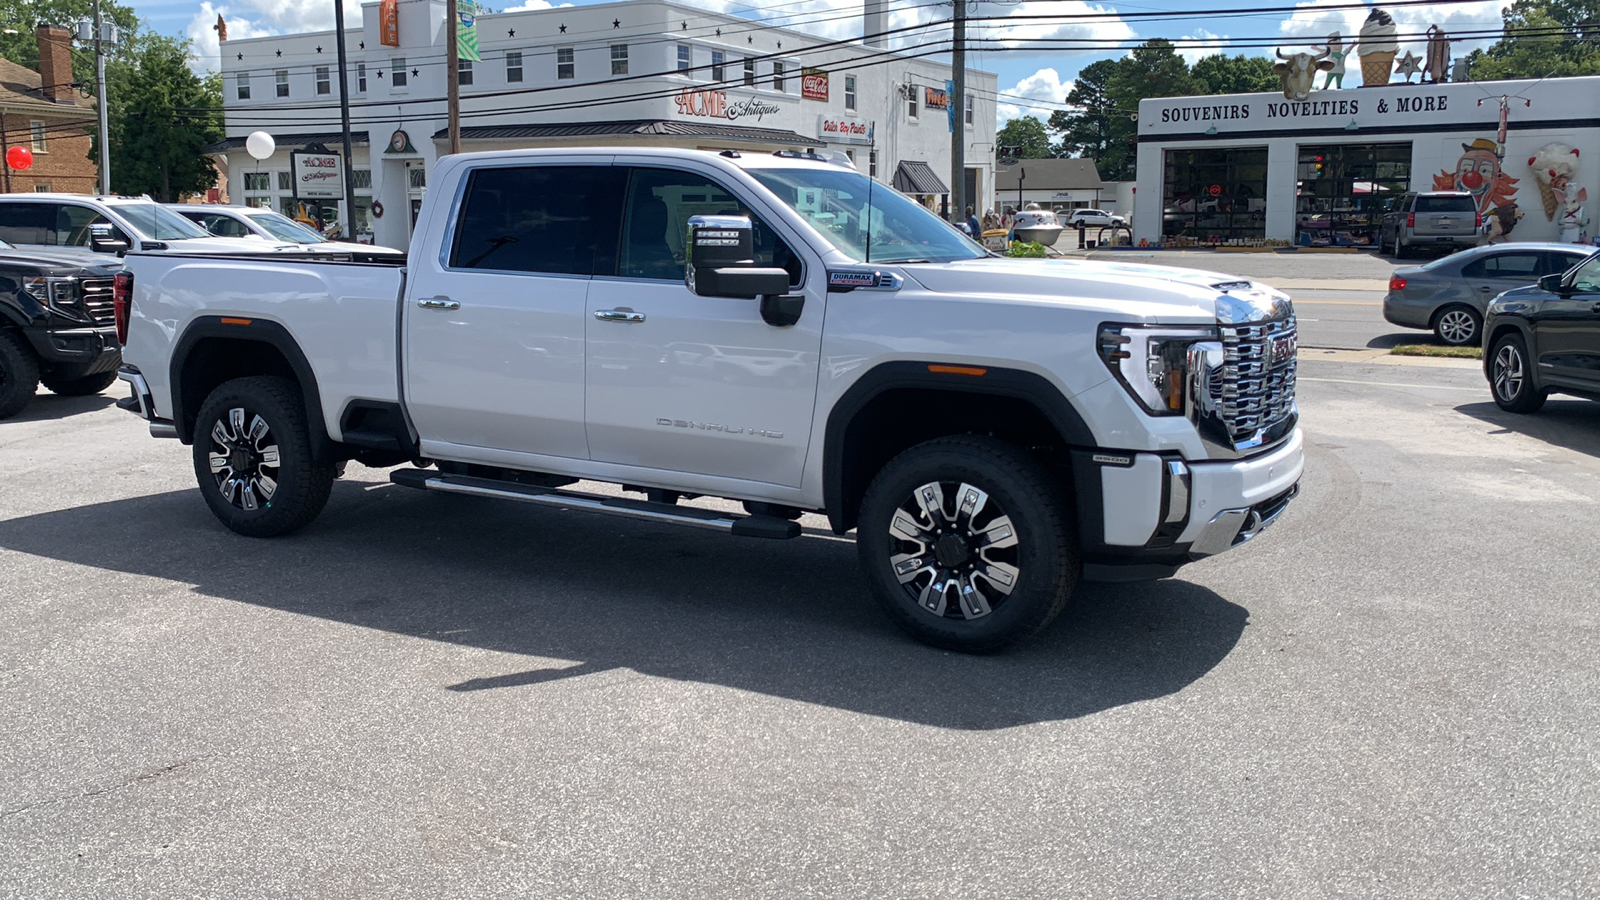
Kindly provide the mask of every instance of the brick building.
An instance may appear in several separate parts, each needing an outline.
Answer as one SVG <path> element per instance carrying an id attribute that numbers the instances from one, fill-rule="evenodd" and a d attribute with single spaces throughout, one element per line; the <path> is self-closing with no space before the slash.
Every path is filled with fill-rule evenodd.
<path id="1" fill-rule="evenodd" d="M 94 124 L 96 116 L 93 101 L 83 97 L 73 85 L 70 31 L 60 26 L 40 25 L 37 31 L 40 61 L 39 72 L 0 58 L 0 181 L 0 192 L 13 193 L 52 191 L 93 193 L 96 189 L 96 165 L 87 157 L 93 140 L 87 127 Z M 33 152 L 33 165 L 25 171 L 14 171 L 2 161 L 11 146 L 28 146 Z"/>

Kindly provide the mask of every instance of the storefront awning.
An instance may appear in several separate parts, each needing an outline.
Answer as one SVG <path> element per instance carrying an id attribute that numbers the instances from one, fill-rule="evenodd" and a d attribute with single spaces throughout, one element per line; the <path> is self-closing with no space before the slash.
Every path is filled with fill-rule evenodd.
<path id="1" fill-rule="evenodd" d="M 326 132 L 324 133 L 310 133 L 272 134 L 277 149 L 298 149 L 314 143 L 319 143 L 331 148 L 337 149 L 342 146 L 343 132 Z M 236 136 L 202 147 L 199 152 L 203 154 L 224 153 L 244 149 L 247 138 L 243 136 Z M 368 142 L 368 131 L 353 131 L 351 135 L 353 146 L 366 146 Z"/>
<path id="2" fill-rule="evenodd" d="M 898 166 L 893 177 L 892 186 L 903 193 L 912 194 L 948 194 L 949 189 L 927 163 L 918 161 L 901 161 Z"/>
<path id="3" fill-rule="evenodd" d="M 776 144 L 799 147 L 814 147 L 823 145 L 819 139 L 805 137 L 792 131 L 672 120 L 627 120 L 623 121 L 467 126 L 461 128 L 461 140 L 512 140 L 585 137 L 640 136 L 688 137 L 757 144 Z M 436 141 L 448 138 L 448 129 L 441 129 L 432 136 Z"/>

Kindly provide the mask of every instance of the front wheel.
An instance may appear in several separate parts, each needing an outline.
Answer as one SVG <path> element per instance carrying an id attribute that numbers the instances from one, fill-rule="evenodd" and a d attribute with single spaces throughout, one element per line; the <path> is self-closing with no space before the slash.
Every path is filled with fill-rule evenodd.
<path id="1" fill-rule="evenodd" d="M 217 387 L 203 404 L 196 419 L 192 458 L 202 494 L 211 511 L 233 532 L 252 537 L 271 537 L 290 533 L 311 522 L 326 504 L 335 475 L 335 463 L 315 460 L 300 388 L 291 380 L 279 377 L 258 376 L 231 380 Z"/>
<path id="2" fill-rule="evenodd" d="M 918 639 L 939 647 L 977 653 L 998 651 L 1042 629 L 1066 606 L 1081 569 L 1063 491 L 1042 464 L 1016 446 L 988 437 L 964 436 L 930 440 L 898 455 L 876 476 L 863 498 L 857 534 L 859 555 L 877 599 L 891 618 Z"/>
<path id="3" fill-rule="evenodd" d="M 1535 387 L 1525 341 L 1518 333 L 1510 332 L 1496 340 L 1491 351 L 1490 378 L 1494 400 L 1500 408 L 1513 413 L 1534 413 L 1545 404 L 1546 395 Z"/>
<path id="4" fill-rule="evenodd" d="M 1451 346 L 1475 345 L 1481 343 L 1481 316 L 1474 309 L 1464 306 L 1450 306 L 1440 311 L 1435 320 L 1433 329 L 1436 336 L 1442 343 Z"/>
<path id="5" fill-rule="evenodd" d="M 0 420 L 19 413 L 31 400 L 37 389 L 39 377 L 38 363 L 22 336 L 8 331 L 0 331 Z"/>
<path id="6" fill-rule="evenodd" d="M 101 393 L 113 384 L 117 379 L 117 372 L 113 370 L 98 374 L 68 379 L 59 379 L 47 376 L 42 379 L 43 385 L 57 395 L 66 396 L 88 396 Z"/>

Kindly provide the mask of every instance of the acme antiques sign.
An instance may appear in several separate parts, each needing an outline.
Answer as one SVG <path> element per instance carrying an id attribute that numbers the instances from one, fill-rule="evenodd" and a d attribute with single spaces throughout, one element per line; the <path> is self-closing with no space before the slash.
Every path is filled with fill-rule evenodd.
<path id="1" fill-rule="evenodd" d="M 690 116 L 720 118 L 730 120 L 752 118 L 759 122 L 765 115 L 779 113 L 782 108 L 758 99 L 729 101 L 726 91 L 716 90 L 695 90 L 685 88 L 673 98 L 680 114 Z"/>
<path id="2" fill-rule="evenodd" d="M 291 168 L 294 177 L 293 192 L 297 199 L 343 198 L 343 173 L 342 158 L 339 154 L 302 151 L 296 151 L 291 154 Z"/>

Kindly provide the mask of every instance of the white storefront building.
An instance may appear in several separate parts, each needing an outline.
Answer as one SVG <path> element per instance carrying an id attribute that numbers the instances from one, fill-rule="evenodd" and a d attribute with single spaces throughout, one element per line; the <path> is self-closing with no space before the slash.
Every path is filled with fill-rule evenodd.
<path id="1" fill-rule="evenodd" d="M 996 75 L 969 69 L 966 108 L 949 115 L 946 87 L 950 66 L 889 52 L 860 41 L 836 41 L 660 0 L 632 0 L 620 3 L 479 15 L 475 24 L 481 61 L 461 64 L 462 151 L 555 146 L 660 146 L 760 152 L 809 149 L 848 157 L 857 168 L 939 208 L 951 176 L 951 124 L 965 131 L 966 195 L 980 209 L 994 204 L 993 167 Z M 448 152 L 446 108 L 447 22 L 443 0 L 398 0 L 386 44 L 384 3 L 363 4 L 363 27 L 346 31 L 357 236 L 386 246 L 405 247 L 435 161 Z M 230 201 L 298 212 L 289 153 L 318 144 L 340 151 L 339 82 L 334 31 L 225 41 L 221 45 L 227 139 L 209 150 L 225 159 Z M 245 152 L 246 137 L 259 130 L 274 137 L 276 152 L 259 163 Z M 867 38 L 887 30 L 883 2 L 869 2 L 862 24 Z M 326 219 L 343 218 L 340 201 L 323 201 Z"/>
<path id="2" fill-rule="evenodd" d="M 1509 234 L 1509 240 L 1587 240 L 1596 230 L 1586 224 L 1589 187 L 1600 201 L 1600 77 L 1521 81 L 1403 84 L 1312 92 L 1306 101 L 1292 101 L 1277 93 L 1152 99 L 1140 103 L 1134 242 L 1166 246 L 1272 240 L 1301 244 L 1372 245 L 1382 213 L 1407 191 L 1466 190 L 1473 193 L 1484 216 L 1513 204 L 1522 215 Z"/>

